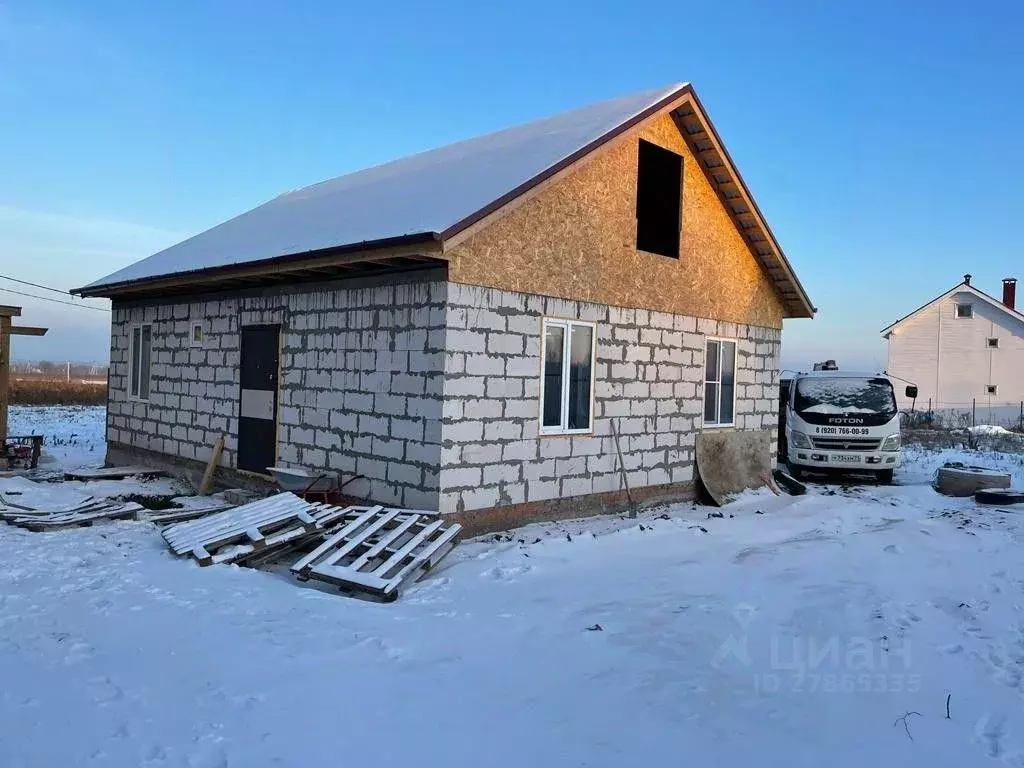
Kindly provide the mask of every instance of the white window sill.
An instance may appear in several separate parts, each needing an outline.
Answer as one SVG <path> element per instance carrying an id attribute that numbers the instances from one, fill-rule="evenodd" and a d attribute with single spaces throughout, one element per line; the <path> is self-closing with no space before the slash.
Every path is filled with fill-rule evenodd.
<path id="1" fill-rule="evenodd" d="M 539 437 L 568 437 L 586 435 L 593 435 L 593 428 L 588 428 L 583 430 L 543 430 L 539 431 Z"/>
<path id="2" fill-rule="evenodd" d="M 727 429 L 736 427 L 736 423 L 702 423 L 702 429 Z"/>

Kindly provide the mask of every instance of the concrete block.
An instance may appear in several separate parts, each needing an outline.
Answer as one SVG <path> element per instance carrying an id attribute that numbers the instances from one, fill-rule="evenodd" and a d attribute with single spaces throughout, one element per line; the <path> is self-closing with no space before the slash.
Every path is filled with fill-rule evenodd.
<path id="1" fill-rule="evenodd" d="M 487 354 L 468 354 L 466 357 L 466 373 L 470 375 L 485 376 L 501 375 L 505 370 L 505 359 Z"/>
<path id="2" fill-rule="evenodd" d="M 447 490 L 458 488 L 476 488 L 481 484 L 482 476 L 482 469 L 479 467 L 457 467 L 442 469 L 440 476 L 440 480 L 441 486 Z"/>
<path id="3" fill-rule="evenodd" d="M 482 422 L 478 421 L 469 421 L 468 420 L 443 425 L 442 438 L 445 442 L 466 443 L 479 442 L 483 439 L 484 431 L 484 426 Z"/>
<path id="4" fill-rule="evenodd" d="M 502 445 L 498 443 L 488 442 L 463 444 L 461 458 L 463 463 L 471 465 L 478 465 L 497 464 L 502 461 Z"/>

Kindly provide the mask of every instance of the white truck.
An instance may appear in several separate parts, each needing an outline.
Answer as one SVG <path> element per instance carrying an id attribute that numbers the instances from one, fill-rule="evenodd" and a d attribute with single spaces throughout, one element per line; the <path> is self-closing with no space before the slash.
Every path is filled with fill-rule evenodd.
<path id="1" fill-rule="evenodd" d="M 885 373 L 857 373 L 835 370 L 818 370 L 796 374 L 782 381 L 780 388 L 780 460 L 788 463 L 791 475 L 798 480 L 807 471 L 873 472 L 882 483 L 891 483 L 895 468 L 899 465 L 901 444 L 900 423 L 892 382 Z M 911 385 L 906 388 L 907 397 L 915 398 L 918 389 Z"/>

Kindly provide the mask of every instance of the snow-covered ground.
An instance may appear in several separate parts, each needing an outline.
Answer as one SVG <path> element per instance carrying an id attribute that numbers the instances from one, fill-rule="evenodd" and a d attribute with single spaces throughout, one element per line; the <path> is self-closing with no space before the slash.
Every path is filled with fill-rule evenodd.
<path id="1" fill-rule="evenodd" d="M 44 468 L 60 466 L 66 468 L 102 466 L 105 456 L 105 406 L 45 406 L 13 405 L 9 408 L 9 435 L 44 435 L 43 456 L 39 466 Z"/>
<path id="2" fill-rule="evenodd" d="M 159 766 L 390 765 L 465 766 L 779 765 L 798 766 L 1024 766 L 1024 525 L 1021 514 L 939 496 L 927 485 L 940 463 L 953 459 L 1006 468 L 1024 485 L 1020 456 L 910 450 L 895 487 L 815 485 L 805 498 L 748 494 L 711 519 L 707 509 L 686 504 L 646 513 L 637 521 L 607 518 L 535 526 L 462 544 L 436 574 L 390 605 L 366 603 L 298 585 L 281 575 L 232 567 L 201 568 L 171 556 L 153 526 L 130 521 L 40 535 L 0 525 L 0 763 L 4 766 Z"/>
<path id="3" fill-rule="evenodd" d="M 14 435 L 43 435 L 44 441 L 39 467 L 42 476 L 60 476 L 59 470 L 102 466 L 105 458 L 105 409 L 101 406 L 20 406 L 9 407 L 9 434 Z M 0 495 L 12 502 L 36 506 L 52 505 L 57 506 L 72 505 L 94 497 L 117 497 L 122 498 L 159 497 L 167 499 L 192 492 L 190 486 L 179 480 L 165 477 L 91 481 L 34 482 L 23 477 L 0 478 Z"/>

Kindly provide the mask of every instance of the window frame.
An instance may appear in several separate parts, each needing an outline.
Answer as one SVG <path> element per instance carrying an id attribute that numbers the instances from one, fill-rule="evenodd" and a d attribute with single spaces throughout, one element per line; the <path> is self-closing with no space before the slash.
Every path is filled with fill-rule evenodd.
<path id="1" fill-rule="evenodd" d="M 189 346 L 192 348 L 201 348 L 204 346 L 206 338 L 205 325 L 202 320 L 193 320 L 190 324 Z M 197 341 L 195 336 L 197 327 L 200 333 L 200 337 Z"/>
<path id="2" fill-rule="evenodd" d="M 973 303 L 959 302 L 955 302 L 955 306 L 954 315 L 955 319 L 973 319 L 974 315 L 973 308 Z M 961 308 L 967 308 L 967 314 L 961 315 Z"/>
<path id="3" fill-rule="evenodd" d="M 140 402 L 149 402 L 152 394 L 153 339 L 153 323 L 136 323 L 129 326 L 127 386 L 129 400 Z M 141 359 L 139 360 L 139 373 L 137 385 L 133 390 L 133 373 L 136 362 L 135 342 L 135 332 L 139 332 L 139 357 L 141 358 L 143 333 L 143 328 L 149 328 L 149 368 L 146 374 L 146 397 L 141 397 L 143 377 L 142 379 Z"/>
<path id="4" fill-rule="evenodd" d="M 739 348 L 738 339 L 734 338 L 711 336 L 705 336 L 704 355 L 702 362 L 703 373 L 702 378 L 701 419 L 703 428 L 735 428 L 737 415 L 736 408 L 738 385 L 737 377 Z M 732 343 L 734 348 L 733 362 L 732 420 L 728 422 L 721 422 L 721 407 L 722 361 L 721 346 L 723 342 Z M 707 376 L 707 352 L 709 342 L 719 343 L 717 381 L 708 381 Z M 717 385 L 716 410 L 717 421 L 710 422 L 704 417 L 707 395 L 707 387 L 709 383 Z"/>
<path id="5" fill-rule="evenodd" d="M 539 436 L 589 435 L 594 433 L 594 396 L 597 371 L 597 322 L 565 318 L 544 316 L 541 324 L 539 414 L 538 413 Z M 573 429 L 568 428 L 569 395 L 572 336 L 572 327 L 588 327 L 591 332 L 591 344 L 590 355 L 591 371 L 588 399 L 588 424 L 587 428 Z M 560 395 L 560 424 L 556 426 L 544 426 L 545 396 L 544 368 L 546 359 L 548 328 L 553 326 L 564 328 L 562 347 L 563 351 L 562 368 L 562 383 Z"/>

